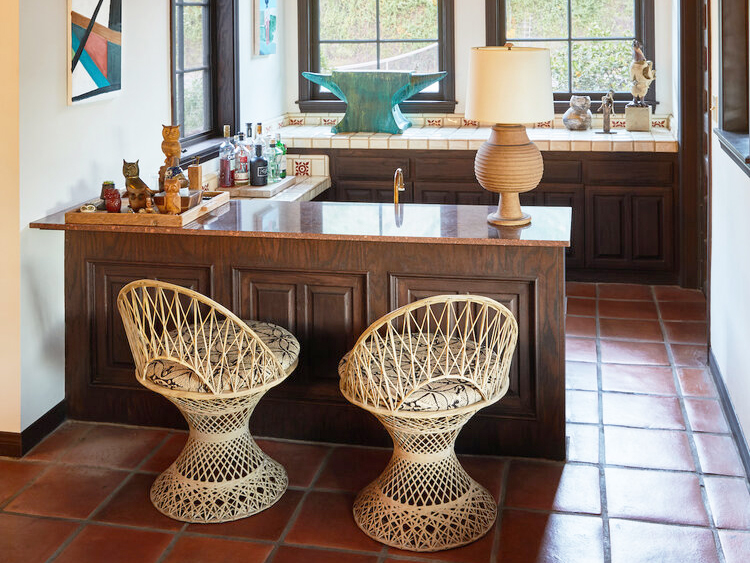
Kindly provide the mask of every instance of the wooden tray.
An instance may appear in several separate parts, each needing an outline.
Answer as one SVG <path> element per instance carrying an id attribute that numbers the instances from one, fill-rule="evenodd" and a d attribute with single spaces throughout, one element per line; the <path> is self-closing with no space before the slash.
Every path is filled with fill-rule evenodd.
<path id="1" fill-rule="evenodd" d="M 231 198 L 270 198 L 296 184 L 297 180 L 296 176 L 290 176 L 277 182 L 263 186 L 238 186 L 230 188 L 218 188 L 218 191 L 229 193 Z"/>
<path id="2" fill-rule="evenodd" d="M 174 215 L 143 213 L 130 213 L 127 204 L 127 198 L 123 196 L 123 211 L 119 213 L 108 213 L 105 211 L 87 212 L 81 212 L 79 208 L 65 213 L 65 220 L 67 224 L 82 224 L 140 226 L 171 227 L 183 227 L 209 212 L 223 205 L 229 201 L 229 193 L 206 191 L 203 195 L 203 201 L 194 207 L 178 215 Z M 96 198 L 86 203 L 97 205 L 101 203 L 101 198 Z"/>

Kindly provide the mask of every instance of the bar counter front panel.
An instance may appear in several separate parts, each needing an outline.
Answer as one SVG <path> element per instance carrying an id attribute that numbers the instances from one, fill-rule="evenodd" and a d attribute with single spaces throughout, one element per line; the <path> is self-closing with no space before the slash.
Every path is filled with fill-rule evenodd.
<path id="1" fill-rule="evenodd" d="M 373 416 L 347 403 L 338 390 L 337 364 L 371 322 L 405 304 L 431 295 L 469 293 L 489 296 L 508 306 L 519 322 L 519 344 L 512 363 L 509 392 L 500 402 L 479 412 L 459 435 L 458 452 L 563 459 L 565 455 L 564 254 L 570 238 L 570 209 L 532 207 L 532 227 L 502 233 L 486 224 L 487 206 L 401 205 L 342 203 L 274 203 L 254 201 L 234 201 L 182 229 L 72 226 L 56 215 L 31 225 L 38 228 L 66 230 L 66 385 L 69 414 L 74 419 L 184 428 L 182 416 L 166 399 L 141 387 L 135 379 L 132 358 L 115 302 L 121 288 L 134 279 L 151 278 L 179 284 L 207 295 L 230 308 L 242 318 L 269 321 L 290 328 L 302 345 L 299 368 L 261 401 L 250 423 L 257 436 L 388 446 L 391 440 Z"/>

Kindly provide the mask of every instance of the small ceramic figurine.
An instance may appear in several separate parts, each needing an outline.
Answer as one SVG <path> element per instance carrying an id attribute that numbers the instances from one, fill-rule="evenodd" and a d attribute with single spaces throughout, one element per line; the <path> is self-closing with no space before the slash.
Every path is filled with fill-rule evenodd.
<path id="1" fill-rule="evenodd" d="M 179 165 L 181 153 L 181 146 L 179 140 L 180 134 L 180 130 L 179 126 L 167 125 L 163 125 L 162 136 L 163 134 L 163 140 L 161 147 L 165 157 L 164 165 L 160 168 L 159 175 L 159 188 L 163 190 L 166 177 L 166 173 L 168 169 Z"/>
<path id="2" fill-rule="evenodd" d="M 567 129 L 575 131 L 583 131 L 587 130 L 591 127 L 592 115 L 590 110 L 591 100 L 589 96 L 573 95 L 570 100 L 570 107 L 563 116 L 563 123 Z"/>
<path id="3" fill-rule="evenodd" d="M 179 193 L 180 187 L 180 180 L 177 178 L 170 178 L 165 180 L 165 193 L 164 210 L 166 214 L 173 215 L 178 215 L 181 211 L 181 198 Z"/>
<path id="4" fill-rule="evenodd" d="M 133 163 L 129 163 L 123 160 L 123 173 L 129 201 L 129 205 L 132 210 L 136 212 L 146 207 L 146 198 L 152 196 L 155 192 L 150 189 L 139 177 L 139 160 Z"/>
<path id="5" fill-rule="evenodd" d="M 603 113 L 603 129 L 602 133 L 611 134 L 611 118 L 614 114 L 614 91 L 610 90 L 606 95 L 602 97 L 602 104 L 598 111 Z"/>
<path id="6" fill-rule="evenodd" d="M 121 207 L 122 202 L 120 193 L 118 189 L 114 187 L 113 182 L 112 185 L 103 189 L 103 198 L 105 202 L 106 208 L 108 213 L 120 213 Z"/>
<path id="7" fill-rule="evenodd" d="M 642 46 L 639 41 L 633 40 L 633 61 L 630 67 L 631 87 L 631 92 L 635 99 L 627 105 L 631 107 L 648 107 L 644 100 L 650 86 L 656 76 L 652 61 L 646 60 L 642 50 Z"/>

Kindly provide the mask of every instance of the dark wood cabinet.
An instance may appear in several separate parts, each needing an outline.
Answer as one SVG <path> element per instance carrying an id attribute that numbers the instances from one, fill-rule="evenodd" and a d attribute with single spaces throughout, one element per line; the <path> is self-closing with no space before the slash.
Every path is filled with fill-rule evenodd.
<path id="1" fill-rule="evenodd" d="M 566 253 L 567 279 L 593 281 L 631 281 L 647 283 L 677 283 L 679 279 L 678 244 L 682 241 L 677 230 L 678 205 L 677 153 L 544 152 L 544 175 L 539 188 L 520 196 L 522 205 L 566 206 L 572 208 L 571 246 Z M 396 168 L 404 170 L 407 191 L 399 196 L 402 202 L 469 205 L 495 205 L 499 196 L 483 190 L 474 177 L 474 151 L 343 149 L 293 149 L 289 152 L 302 153 L 327 153 L 331 158 L 332 192 L 329 197 L 342 201 L 388 202 L 393 200 L 393 175 Z"/>

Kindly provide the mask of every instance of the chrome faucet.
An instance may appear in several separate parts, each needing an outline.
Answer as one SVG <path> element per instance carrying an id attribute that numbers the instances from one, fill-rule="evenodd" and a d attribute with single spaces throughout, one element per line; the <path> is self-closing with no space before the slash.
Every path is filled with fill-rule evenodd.
<path id="1" fill-rule="evenodd" d="M 399 204 L 399 192 L 402 192 L 406 190 L 404 182 L 403 169 L 399 168 L 395 171 L 394 180 L 394 204 L 397 205 Z"/>

